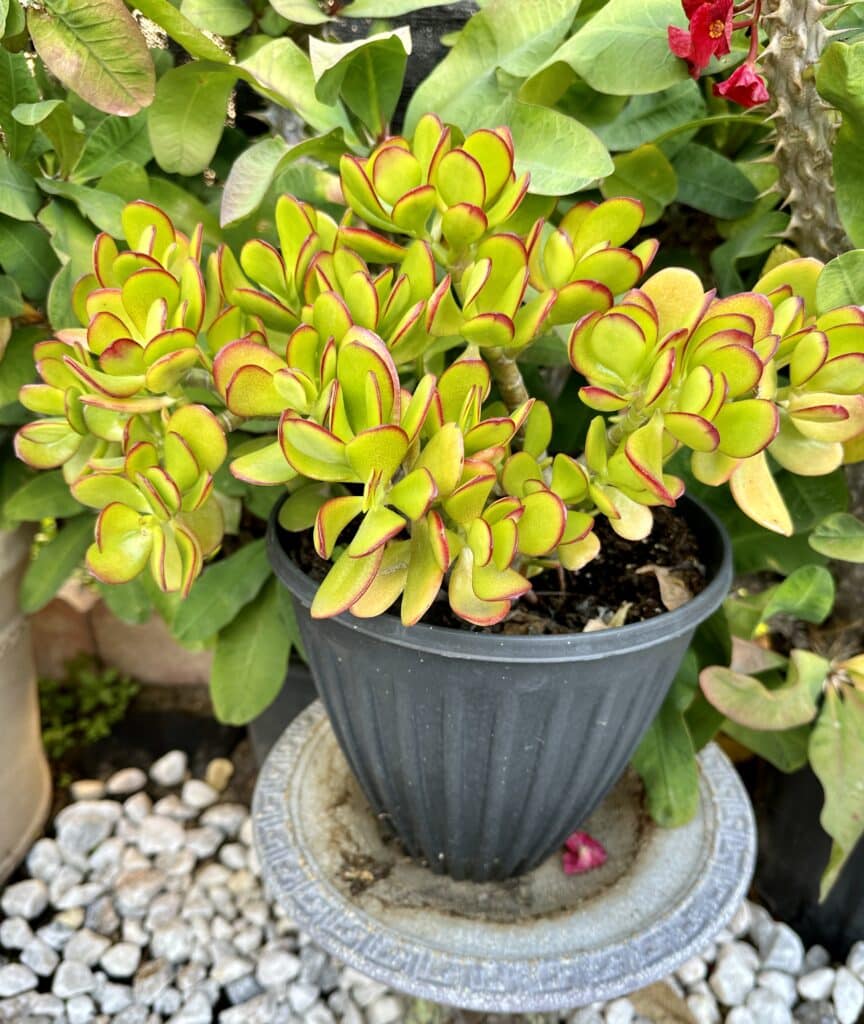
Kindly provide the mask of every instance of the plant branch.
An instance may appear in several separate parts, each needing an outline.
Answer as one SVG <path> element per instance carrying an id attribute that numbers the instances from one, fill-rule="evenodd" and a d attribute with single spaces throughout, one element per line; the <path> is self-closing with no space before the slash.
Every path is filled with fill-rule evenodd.
<path id="1" fill-rule="evenodd" d="M 516 361 L 513 357 L 509 356 L 500 348 L 490 348 L 485 350 L 483 354 L 508 411 L 512 412 L 527 401 L 530 397 L 520 370 Z"/>

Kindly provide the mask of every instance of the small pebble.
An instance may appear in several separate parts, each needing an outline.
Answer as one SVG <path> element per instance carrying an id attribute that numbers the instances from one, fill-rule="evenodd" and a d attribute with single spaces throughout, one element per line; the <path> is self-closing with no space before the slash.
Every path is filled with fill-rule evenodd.
<path id="1" fill-rule="evenodd" d="M 49 893 L 46 883 L 39 879 L 29 879 L 9 886 L 4 891 L 0 903 L 3 913 L 9 917 L 21 917 L 28 920 L 32 920 L 40 915 L 48 905 Z"/>
<path id="2" fill-rule="evenodd" d="M 205 782 L 215 790 L 220 793 L 226 789 L 235 771 L 233 763 L 228 758 L 215 758 L 208 763 L 205 773 Z"/>
<path id="3" fill-rule="evenodd" d="M 167 788 L 181 785 L 186 775 L 188 759 L 184 751 L 172 750 L 161 757 L 151 766 L 149 774 L 151 779 L 159 785 Z"/>
<path id="4" fill-rule="evenodd" d="M 109 777 L 106 786 L 107 793 L 114 796 L 127 796 L 143 789 L 147 783 L 147 776 L 140 768 L 130 767 L 118 771 Z"/>
<path id="5" fill-rule="evenodd" d="M 844 967 L 840 967 L 836 972 L 832 998 L 839 1024 L 855 1024 L 864 1008 L 864 984 L 850 971 Z"/>
<path id="6" fill-rule="evenodd" d="M 182 801 L 189 806 L 201 810 L 210 807 L 218 800 L 219 794 L 210 784 L 198 779 L 190 779 L 184 783 L 181 794 Z"/>
<path id="7" fill-rule="evenodd" d="M 0 922 L 0 944 L 7 949 L 23 949 L 33 938 L 33 931 L 25 919 L 21 917 L 9 917 Z"/>
<path id="8" fill-rule="evenodd" d="M 26 965 L 11 963 L 0 968 L 0 996 L 5 998 L 12 997 L 36 988 L 38 981 L 37 975 Z"/>
<path id="9" fill-rule="evenodd" d="M 114 944 L 102 954 L 99 965 L 113 978 L 124 978 L 131 977 L 135 972 L 140 964 L 142 952 L 140 946 L 126 941 Z"/>
<path id="10" fill-rule="evenodd" d="M 95 984 L 95 979 L 91 970 L 85 964 L 75 961 L 64 961 L 59 966 L 54 975 L 52 990 L 53 994 L 63 999 L 69 999 L 81 994 L 86 994 L 94 990 Z"/>
<path id="11" fill-rule="evenodd" d="M 804 958 L 804 948 L 800 937 L 787 925 L 783 923 L 777 923 L 772 930 L 766 933 L 764 939 L 760 944 L 760 953 L 762 957 L 762 965 L 764 969 L 777 969 L 793 975 L 799 974 L 803 968 Z"/>
<path id="12" fill-rule="evenodd" d="M 73 782 L 70 787 L 70 795 L 74 801 L 89 800 L 99 800 L 105 795 L 106 789 L 105 783 L 100 780 L 94 779 L 84 779 Z"/>
<path id="13" fill-rule="evenodd" d="M 802 998 L 811 1001 L 819 1001 L 830 997 L 834 987 L 835 972 L 830 967 L 823 967 L 797 978 L 797 990 Z"/>

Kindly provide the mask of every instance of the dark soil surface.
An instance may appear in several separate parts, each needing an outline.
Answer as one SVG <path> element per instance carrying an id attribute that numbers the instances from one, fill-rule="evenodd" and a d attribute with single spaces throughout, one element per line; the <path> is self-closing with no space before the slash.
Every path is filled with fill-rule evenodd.
<path id="1" fill-rule="evenodd" d="M 595 530 L 601 542 L 600 555 L 578 572 L 548 570 L 532 579 L 534 590 L 516 603 L 505 620 L 492 627 L 475 627 L 461 620 L 452 611 L 443 590 L 423 620 L 425 624 L 476 631 L 528 635 L 561 634 L 583 631 L 592 620 L 607 623 L 624 605 L 628 605 L 622 624 L 646 620 L 667 611 L 662 601 L 657 577 L 650 567 L 661 567 L 669 570 L 677 581 L 694 597 L 706 587 L 706 572 L 697 540 L 682 516 L 672 510 L 657 508 L 654 515 L 654 529 L 646 541 L 634 542 L 621 539 L 602 518 L 598 518 Z M 300 567 L 315 581 L 323 580 L 331 564 L 324 561 L 315 552 L 310 531 L 295 537 L 292 555 Z M 398 601 L 389 611 L 398 615 Z M 293 535 L 282 533 L 289 542 Z"/>

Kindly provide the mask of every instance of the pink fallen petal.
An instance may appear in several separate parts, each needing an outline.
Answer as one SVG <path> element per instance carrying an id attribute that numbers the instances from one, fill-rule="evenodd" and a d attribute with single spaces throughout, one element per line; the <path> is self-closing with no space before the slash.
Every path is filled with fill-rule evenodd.
<path id="1" fill-rule="evenodd" d="M 600 867 L 606 862 L 608 855 L 603 845 L 585 832 L 577 831 L 566 840 L 562 860 L 564 872 L 569 875 L 583 873 Z"/>

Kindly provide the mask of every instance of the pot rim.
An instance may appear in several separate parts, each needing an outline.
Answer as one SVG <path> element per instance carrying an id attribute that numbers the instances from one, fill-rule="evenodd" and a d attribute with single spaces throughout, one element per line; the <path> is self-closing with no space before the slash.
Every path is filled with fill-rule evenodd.
<path id="1" fill-rule="evenodd" d="M 368 637 L 416 651 L 450 658 L 499 662 L 570 662 L 596 660 L 614 654 L 625 654 L 662 644 L 691 632 L 718 609 L 728 594 L 733 579 L 732 548 L 726 529 L 714 513 L 695 498 L 684 495 L 677 505 L 689 518 L 699 518 L 716 536 L 721 553 L 713 575 L 704 590 L 681 607 L 646 620 L 594 632 L 544 635 L 505 635 L 422 624 L 405 627 L 397 616 L 385 613 L 373 618 L 358 618 L 347 612 L 321 622 L 332 622 Z M 287 554 L 282 539 L 285 532 L 278 524 L 278 515 L 287 493 L 272 508 L 267 531 L 267 551 L 276 575 L 303 607 L 309 609 L 318 587 Z"/>

